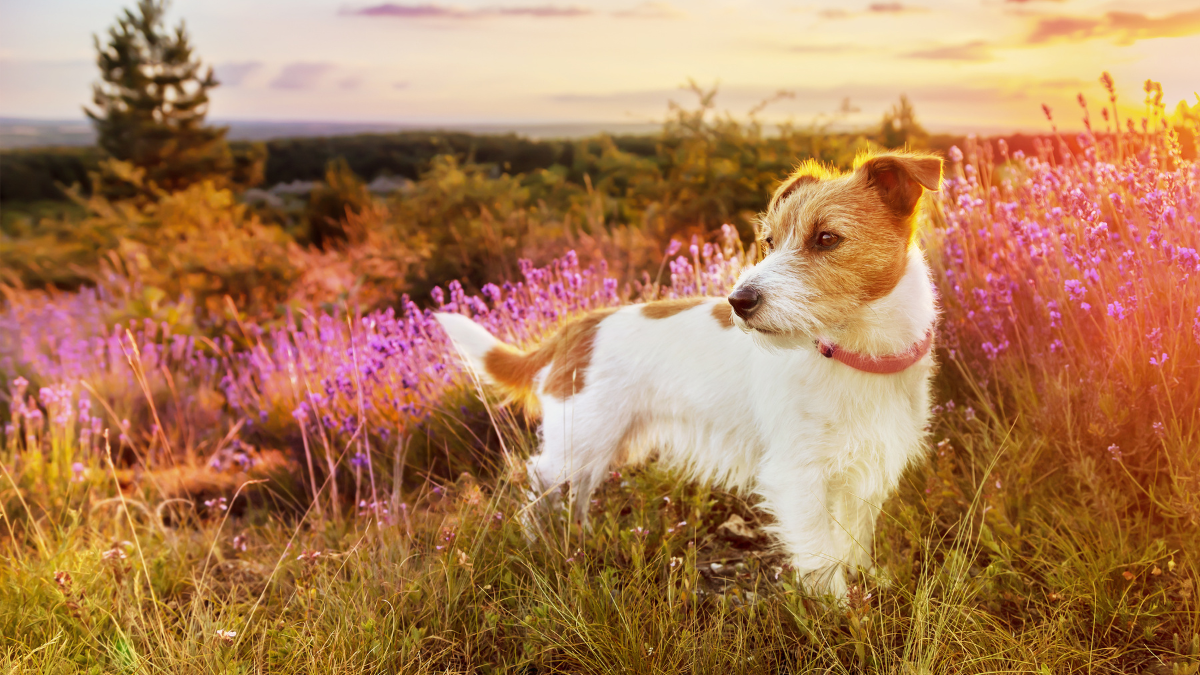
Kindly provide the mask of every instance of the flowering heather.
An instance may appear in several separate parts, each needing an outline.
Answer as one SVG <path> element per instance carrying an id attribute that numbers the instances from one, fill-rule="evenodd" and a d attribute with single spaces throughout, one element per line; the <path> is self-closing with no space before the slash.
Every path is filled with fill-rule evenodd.
<path id="1" fill-rule="evenodd" d="M 213 398 L 219 365 L 211 344 L 190 336 L 175 334 L 168 324 L 145 320 L 106 328 L 105 319 L 112 314 L 114 300 L 88 288 L 76 294 L 34 295 L 25 302 L 12 302 L 0 318 L 0 373 L 15 374 L 0 397 L 10 412 L 3 445 L 9 457 L 21 456 L 21 468 L 28 480 L 55 484 L 70 480 L 81 482 L 95 468 L 101 468 L 102 430 L 111 429 L 112 446 L 118 455 L 127 448 L 170 464 L 167 445 L 186 446 L 200 440 L 195 433 L 214 423 L 220 413 Z M 158 400 L 157 421 L 148 402 Z"/>
<path id="2" fill-rule="evenodd" d="M 1137 148 L 1127 139 L 1122 153 L 1112 140 L 1087 133 L 1078 137 L 1079 153 L 1042 143 L 1036 156 L 1010 155 L 1001 141 L 998 158 L 989 144 L 969 143 L 965 154 L 953 148 L 947 179 L 940 198 L 943 223 L 931 235 L 944 308 L 943 345 L 1000 413 L 1034 418 L 1045 431 L 1061 432 L 1073 460 L 1101 457 L 1146 479 L 1174 469 L 1178 477 L 1188 475 L 1184 446 L 1194 442 L 1194 412 L 1200 402 L 1200 262 L 1200 231 L 1200 165 L 1182 162 L 1170 150 L 1167 134 Z"/>

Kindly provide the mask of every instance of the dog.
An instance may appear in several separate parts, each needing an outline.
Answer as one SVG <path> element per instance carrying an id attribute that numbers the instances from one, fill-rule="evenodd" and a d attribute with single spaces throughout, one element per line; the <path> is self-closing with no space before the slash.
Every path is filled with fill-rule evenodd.
<path id="1" fill-rule="evenodd" d="M 923 452 L 930 407 L 930 382 L 935 366 L 931 343 L 939 311 L 927 262 L 916 241 L 916 211 L 924 190 L 939 190 L 943 163 L 934 155 L 893 153 L 860 157 L 852 171 L 840 174 L 809 160 L 781 183 L 756 225 L 761 260 L 743 272 L 728 298 L 695 298 L 659 301 L 596 311 L 570 322 L 534 350 L 520 351 L 500 341 L 464 315 L 440 313 L 435 316 L 480 379 L 516 396 L 530 396 L 541 409 L 540 450 L 526 465 L 534 497 L 553 493 L 568 480 L 579 520 L 585 520 L 590 493 L 614 466 L 641 461 L 657 450 L 661 461 L 693 478 L 755 493 L 775 521 L 768 529 L 794 569 L 812 590 L 842 595 L 859 568 L 871 569 L 872 530 L 883 502 L 897 486 L 904 469 Z"/>

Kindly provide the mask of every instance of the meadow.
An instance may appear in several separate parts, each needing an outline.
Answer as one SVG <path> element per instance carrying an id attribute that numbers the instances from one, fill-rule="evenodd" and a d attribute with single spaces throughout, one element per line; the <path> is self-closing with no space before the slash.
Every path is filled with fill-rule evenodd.
<path id="1" fill-rule="evenodd" d="M 1171 120 L 1149 85 L 1145 120 L 1123 124 L 1113 100 L 1101 108 L 1106 129 L 1038 138 L 1029 152 L 976 138 L 948 150 L 944 188 L 923 204 L 920 239 L 935 271 L 941 304 L 935 413 L 926 460 L 910 469 L 876 525 L 874 566 L 843 600 L 809 594 L 773 552 L 751 498 L 678 479 L 651 463 L 613 471 L 592 502 L 590 530 L 552 513 L 534 540 L 519 525 L 527 505 L 522 461 L 536 446 L 536 420 L 482 391 L 465 375 L 430 314 L 434 309 L 465 313 L 514 344 L 532 344 L 581 311 L 656 298 L 723 294 L 758 254 L 748 229 L 752 214 L 793 161 L 812 155 L 845 168 L 870 139 L 764 134 L 757 126 L 681 109 L 663 131 L 653 163 L 600 138 L 583 145 L 581 184 L 549 168 L 511 175 L 447 156 L 433 160 L 409 193 L 387 203 L 365 196 L 351 173 L 331 167 L 321 226 L 334 245 L 305 248 L 289 237 L 286 216 L 253 210 L 227 187 L 207 183 L 126 202 L 76 196 L 84 216 L 48 217 L 5 243 L 25 267 L 6 277 L 0 317 L 0 409 L 6 419 L 0 448 L 0 663 L 8 672 L 817 673 L 1143 673 L 1195 675 L 1200 667 L 1200 169 Z M 37 287 L 28 280 L 56 280 L 66 290 Z"/>

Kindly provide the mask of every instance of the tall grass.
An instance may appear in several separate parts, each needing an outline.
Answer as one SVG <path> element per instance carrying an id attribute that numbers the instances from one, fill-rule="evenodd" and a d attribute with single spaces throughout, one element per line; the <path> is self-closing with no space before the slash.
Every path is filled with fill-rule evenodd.
<path id="1" fill-rule="evenodd" d="M 128 298 L 105 290 L 53 295 L 11 294 L 0 318 L 0 369 L 9 374 L 0 481 L 0 632 L 4 665 L 13 671 L 597 672 L 1200 673 L 1196 410 L 1200 400 L 1200 291 L 1195 218 L 1200 215 L 1200 169 L 1183 159 L 1152 110 L 1144 133 L 1085 134 L 1075 154 L 1054 142 L 1027 158 L 981 142 L 951 150 L 947 185 L 924 212 L 923 242 L 936 270 L 945 316 L 939 331 L 939 398 L 927 462 L 909 472 L 874 533 L 876 566 L 844 601 L 807 595 L 761 534 L 762 519 L 747 496 L 682 482 L 653 464 L 614 471 L 592 502 L 590 530 L 553 516 L 532 540 L 520 528 L 527 495 L 520 460 L 536 447 L 534 424 L 466 379 L 428 312 L 406 298 L 390 311 L 299 308 L 264 326 L 232 307 L 217 338 L 201 337 L 166 319 L 128 321 Z M 529 345 L 580 311 L 652 298 L 723 294 L 749 260 L 733 227 L 672 244 L 661 264 L 633 281 L 610 279 L 602 263 L 584 267 L 573 253 L 468 295 L 459 284 L 432 291 L 435 308 L 468 314 L 511 342 Z"/>

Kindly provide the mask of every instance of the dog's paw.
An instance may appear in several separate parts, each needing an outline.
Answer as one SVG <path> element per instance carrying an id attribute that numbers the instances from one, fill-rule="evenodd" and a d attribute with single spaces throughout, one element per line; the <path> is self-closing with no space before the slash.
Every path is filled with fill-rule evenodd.
<path id="1" fill-rule="evenodd" d="M 846 598 L 849 585 L 846 568 L 839 564 L 799 573 L 801 583 L 805 591 L 815 597 L 823 597 L 832 596 L 836 601 L 844 603 Z"/>

